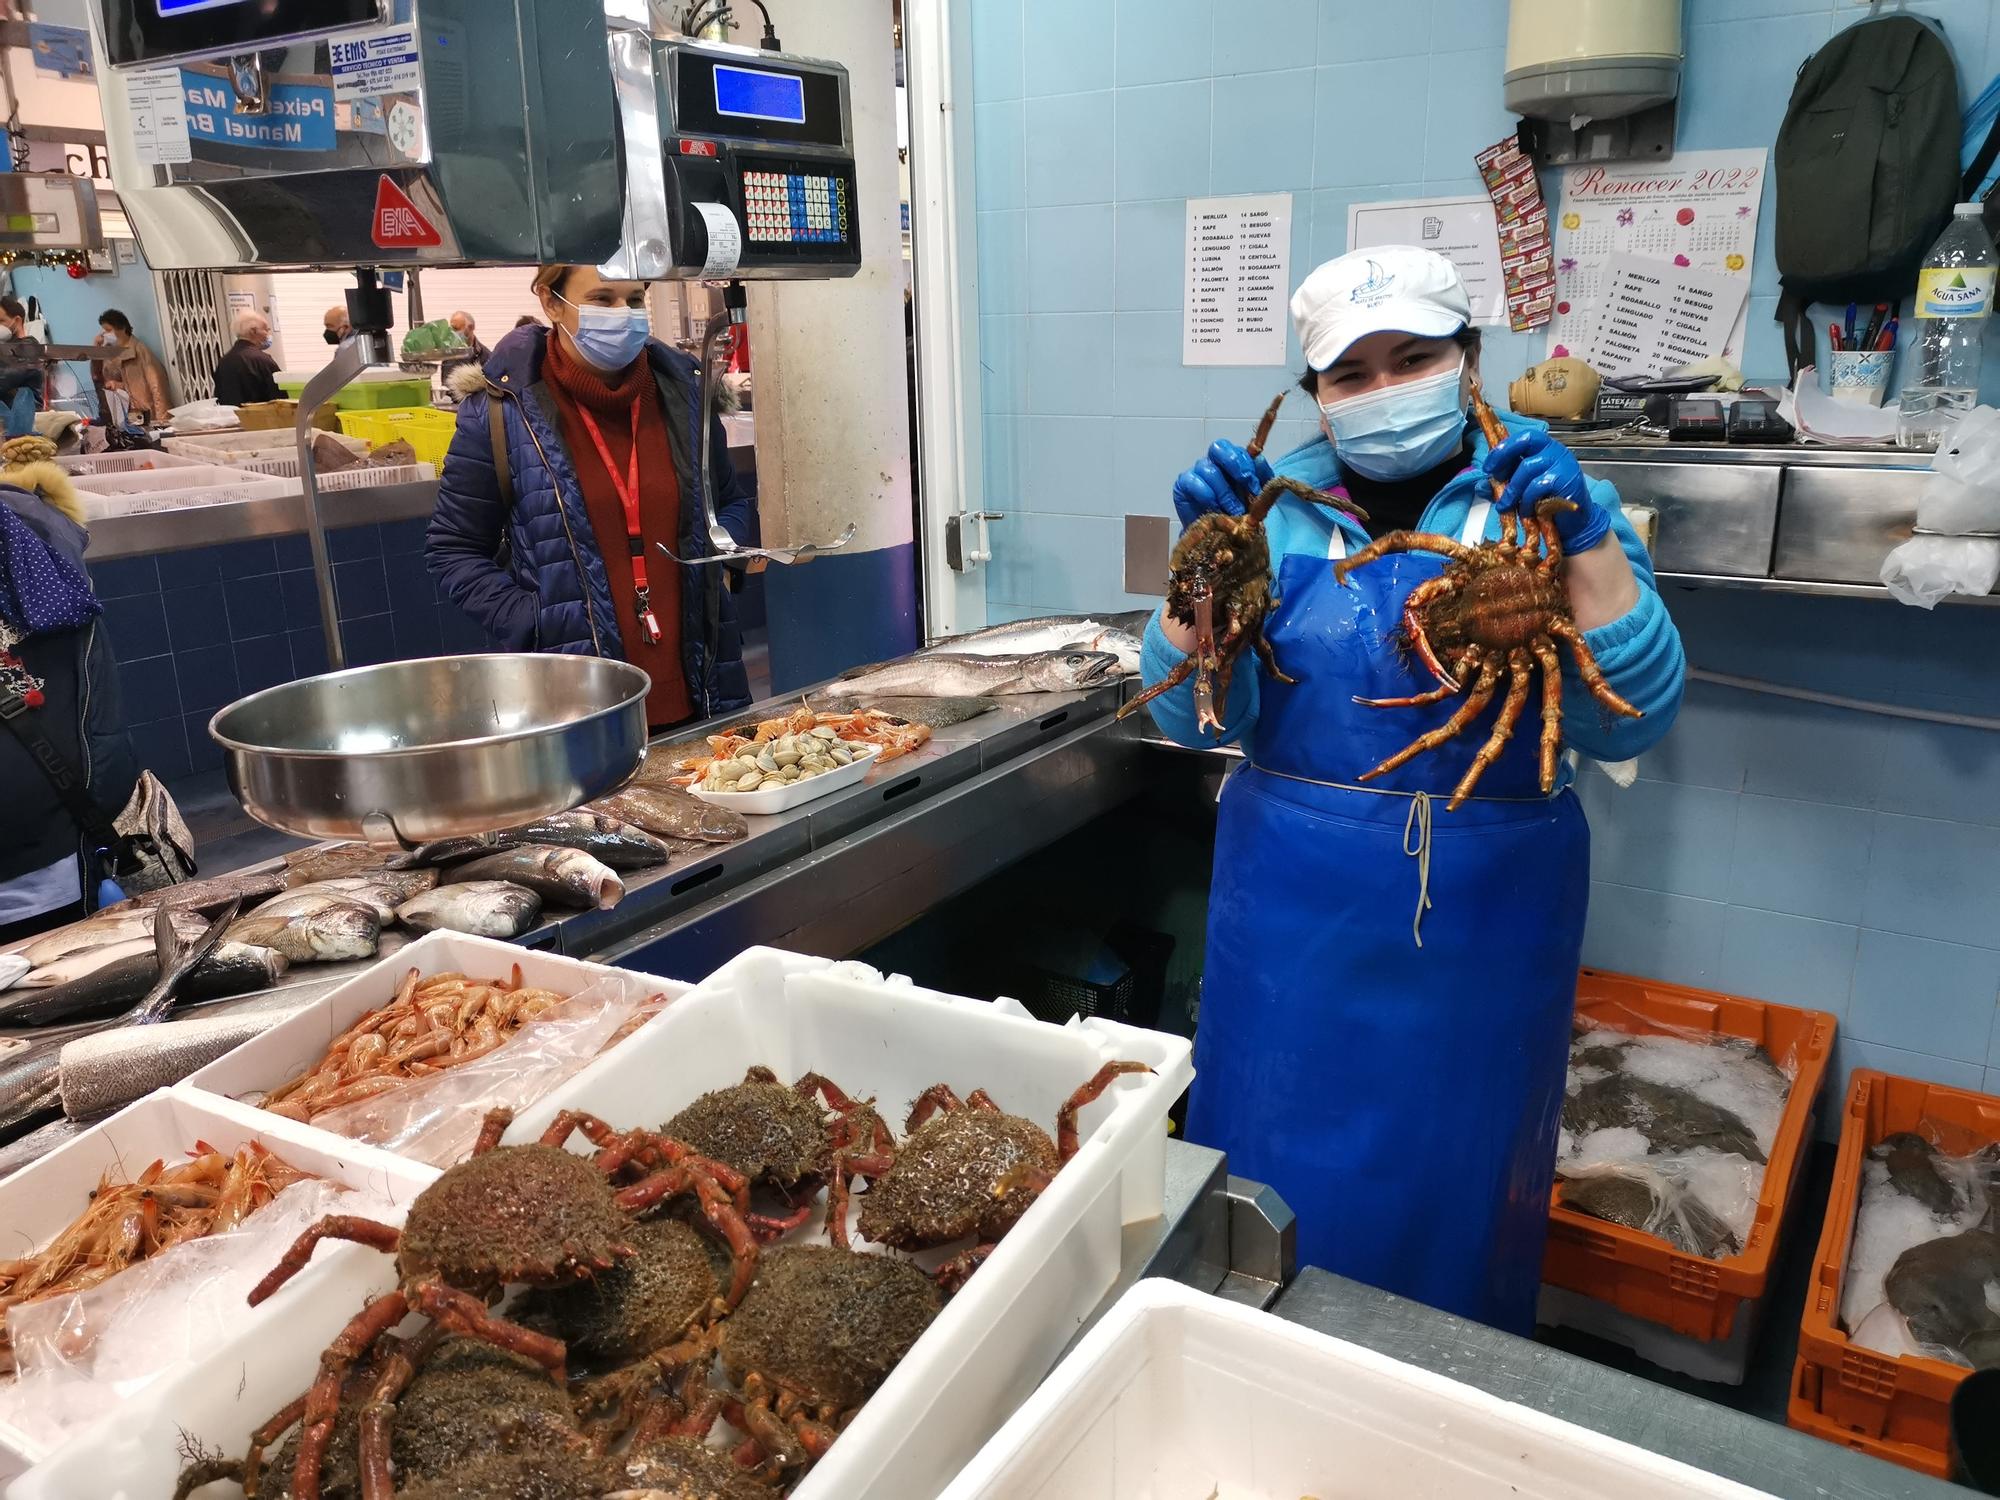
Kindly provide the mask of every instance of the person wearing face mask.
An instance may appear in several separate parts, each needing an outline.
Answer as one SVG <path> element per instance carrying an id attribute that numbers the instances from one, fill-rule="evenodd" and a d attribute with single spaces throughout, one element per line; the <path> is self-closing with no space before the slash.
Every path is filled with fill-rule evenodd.
<path id="1" fill-rule="evenodd" d="M 687 559 L 711 553 L 698 490 L 699 438 L 694 423 L 696 362 L 650 337 L 643 282 L 606 280 L 588 266 L 544 265 L 532 283 L 550 326 L 517 327 L 499 341 L 483 370 L 467 365 L 449 377 L 462 402 L 427 540 L 427 560 L 442 589 L 504 649 L 576 652 L 623 658 L 649 673 L 648 722 L 657 729 L 739 708 L 750 699 L 735 609 L 721 566 L 675 563 L 659 547 Z M 711 418 L 709 487 L 719 520 L 740 543 L 749 537 L 752 502 L 733 470 L 719 419 Z"/>
<path id="2" fill-rule="evenodd" d="M 247 310 L 238 314 L 234 323 L 235 343 L 219 360 L 214 373 L 215 400 L 222 405 L 238 406 L 282 399 L 282 394 L 276 381 L 277 364 L 268 352 L 271 342 L 270 322 L 262 312 Z"/>
<path id="3" fill-rule="evenodd" d="M 344 305 L 337 305 L 328 308 L 323 315 L 323 338 L 325 343 L 331 346 L 341 346 L 351 338 L 353 332 L 349 314 Z"/>
<path id="4" fill-rule="evenodd" d="M 1369 514 L 1365 524 L 1287 495 L 1267 518 L 1277 602 L 1265 632 L 1289 684 L 1241 657 L 1223 711 L 1223 739 L 1242 744 L 1246 763 L 1221 794 L 1188 1138 L 1227 1150 L 1232 1170 L 1271 1184 L 1296 1212 L 1300 1260 L 1523 1335 L 1533 1326 L 1589 881 L 1588 828 L 1572 791 L 1540 791 L 1536 720 L 1529 715 L 1458 811 L 1443 806 L 1492 729 L 1490 709 L 1463 734 L 1364 786 L 1355 778 L 1458 710 L 1464 694 L 1409 708 L 1369 705 L 1437 687 L 1397 636 L 1404 597 L 1446 564 L 1437 553 L 1394 554 L 1337 580 L 1335 564 L 1389 530 L 1423 530 L 1474 545 L 1500 536 L 1499 509 L 1530 513 L 1546 498 L 1571 502 L 1556 519 L 1573 613 L 1612 687 L 1642 711 L 1641 719 L 1606 718 L 1564 659 L 1563 730 L 1568 747 L 1601 761 L 1629 760 L 1655 743 L 1675 719 L 1686 669 L 1679 637 L 1654 588 L 1651 566 L 1610 485 L 1589 479 L 1541 422 L 1506 414 L 1507 442 L 1492 451 L 1466 412 L 1479 349 L 1463 285 L 1448 259 L 1414 247 L 1377 247 L 1320 265 L 1290 304 L 1322 433 L 1272 465 L 1225 440 L 1177 480 L 1173 500 L 1184 524 L 1215 510 L 1237 513 L 1275 472 L 1348 497 Z M 1147 629 L 1141 672 L 1150 686 L 1185 658 L 1193 633 L 1157 613 Z M 1191 683 L 1153 700 L 1159 728 L 1186 745 L 1215 743 L 1196 728 Z"/>
<path id="5" fill-rule="evenodd" d="M 101 312 L 99 343 L 106 347 L 131 351 L 134 357 L 120 364 L 107 367 L 105 384 L 108 389 L 125 389 L 130 399 L 130 415 L 133 421 L 166 423 L 172 407 L 166 370 L 155 354 L 136 337 L 130 319 L 120 310 L 113 308 Z"/>

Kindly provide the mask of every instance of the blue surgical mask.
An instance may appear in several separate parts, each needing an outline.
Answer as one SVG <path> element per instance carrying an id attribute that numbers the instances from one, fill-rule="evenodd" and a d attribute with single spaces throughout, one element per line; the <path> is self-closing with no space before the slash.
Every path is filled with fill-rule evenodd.
<path id="1" fill-rule="evenodd" d="M 1461 385 L 1464 363 L 1462 358 L 1450 371 L 1320 405 L 1340 463 L 1366 478 L 1393 480 L 1416 476 L 1446 461 L 1462 447 L 1465 423 Z"/>
<path id="2" fill-rule="evenodd" d="M 571 335 L 573 343 L 585 359 L 598 369 L 609 372 L 625 369 L 642 353 L 650 336 L 649 320 L 644 308 L 609 308 L 568 304 L 576 309 L 579 321 L 577 330 Z"/>

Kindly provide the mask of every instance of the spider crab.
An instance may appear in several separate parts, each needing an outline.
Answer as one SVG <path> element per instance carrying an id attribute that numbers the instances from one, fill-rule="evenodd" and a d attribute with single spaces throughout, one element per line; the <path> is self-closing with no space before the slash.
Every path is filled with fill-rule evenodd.
<path id="1" fill-rule="evenodd" d="M 1272 564 L 1264 520 L 1280 498 L 1289 493 L 1315 504 L 1333 506 L 1363 521 L 1367 515 L 1349 501 L 1317 490 L 1292 477 L 1279 475 L 1267 482 L 1241 515 L 1207 512 L 1188 526 L 1174 549 L 1165 610 L 1170 619 L 1195 632 L 1195 649 L 1158 683 L 1133 697 L 1117 711 L 1120 719 L 1194 675 L 1197 728 L 1220 734 L 1222 723 L 1215 703 L 1227 700 L 1235 665 L 1244 650 L 1253 648 L 1275 679 L 1288 684 L 1296 681 L 1281 670 L 1262 628 L 1273 607 Z M 1282 393 L 1267 408 L 1246 451 L 1253 459 L 1261 454 L 1286 394 Z"/>
<path id="2" fill-rule="evenodd" d="M 595 1277 L 634 1257 L 634 1216 L 669 1197 L 691 1192 L 736 1263 L 733 1305 L 753 1279 L 759 1245 L 718 1174 L 730 1172 L 666 1137 L 630 1131 L 593 1160 L 562 1149 L 579 1119 L 560 1115 L 537 1144 L 499 1146 L 513 1113 L 503 1108 L 490 1111 L 470 1157 L 445 1171 L 412 1202 L 403 1229 L 353 1215 L 329 1215 L 307 1229 L 248 1296 L 253 1307 L 268 1298 L 308 1264 L 320 1240 L 352 1240 L 395 1255 L 399 1286 L 360 1310 L 321 1355 L 319 1375 L 310 1390 L 257 1431 L 258 1450 L 296 1420 L 302 1422 L 291 1486 L 292 1500 L 319 1500 L 321 1467 L 337 1419 L 347 1375 L 414 1309 L 432 1324 L 389 1355 L 362 1411 L 359 1440 L 363 1500 L 391 1500 L 391 1440 L 397 1401 L 447 1331 L 471 1337 L 534 1361 L 562 1388 L 566 1372 L 566 1344 L 487 1310 L 507 1283 L 554 1288 Z M 632 1163 L 666 1163 L 629 1187 L 615 1190 L 610 1173 Z"/>
<path id="3" fill-rule="evenodd" d="M 1357 778 L 1366 783 L 1463 733 L 1495 697 L 1504 670 L 1509 686 L 1491 733 L 1451 795 L 1447 810 L 1459 808 L 1509 741 L 1527 700 L 1533 665 L 1542 667 L 1540 789 L 1553 792 L 1561 743 L 1562 689 L 1555 641 L 1567 642 L 1586 690 L 1610 712 L 1635 719 L 1642 713 L 1610 687 L 1574 618 L 1562 574 L 1563 550 L 1552 517 L 1574 504 L 1550 498 L 1517 524 L 1513 510 L 1501 512 L 1501 538 L 1474 548 L 1433 533 L 1400 531 L 1381 537 L 1335 566 L 1337 579 L 1389 554 L 1422 551 L 1444 554 L 1450 560 L 1441 574 L 1416 586 L 1404 600 L 1402 638 L 1441 686 L 1406 697 L 1356 700 L 1368 707 L 1418 707 L 1464 692 L 1466 698 L 1449 719 Z M 1471 406 L 1490 444 L 1497 448 L 1507 435 L 1475 386 Z M 1493 481 L 1496 497 L 1505 486 Z"/>

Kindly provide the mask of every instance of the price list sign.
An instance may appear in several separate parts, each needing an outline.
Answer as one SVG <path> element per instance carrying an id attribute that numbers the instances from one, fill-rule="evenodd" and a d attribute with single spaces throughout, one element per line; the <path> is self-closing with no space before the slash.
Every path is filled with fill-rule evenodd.
<path id="1" fill-rule="evenodd" d="M 1190 366 L 1248 366 L 1283 365 L 1286 355 L 1290 279 L 1289 264 L 1292 204 L 1290 193 L 1187 200 L 1183 364 Z"/>

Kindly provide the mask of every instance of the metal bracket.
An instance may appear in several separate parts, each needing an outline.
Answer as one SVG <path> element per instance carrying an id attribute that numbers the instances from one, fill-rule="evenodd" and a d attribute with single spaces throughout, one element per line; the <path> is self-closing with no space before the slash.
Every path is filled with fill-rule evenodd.
<path id="1" fill-rule="evenodd" d="M 1228 1176 L 1225 1191 L 1229 1213 L 1229 1273 L 1215 1293 L 1225 1298 L 1262 1308 L 1270 1305 L 1296 1273 L 1296 1217 L 1272 1187 L 1233 1175 Z"/>
<path id="2" fill-rule="evenodd" d="M 993 560 L 987 526 L 991 523 L 1005 519 L 1004 513 L 988 511 L 969 511 L 949 515 L 945 521 L 945 544 L 947 565 L 955 572 L 969 572 L 974 567 Z"/>

